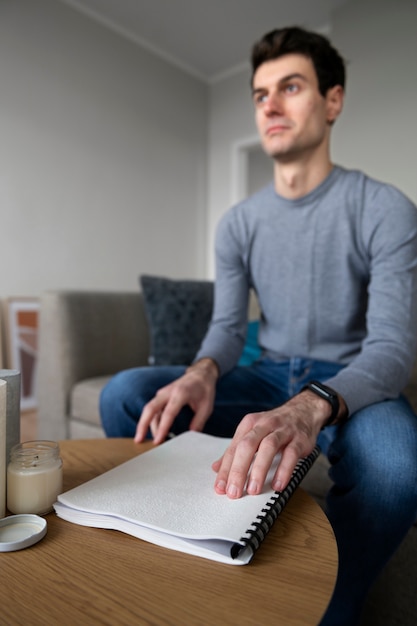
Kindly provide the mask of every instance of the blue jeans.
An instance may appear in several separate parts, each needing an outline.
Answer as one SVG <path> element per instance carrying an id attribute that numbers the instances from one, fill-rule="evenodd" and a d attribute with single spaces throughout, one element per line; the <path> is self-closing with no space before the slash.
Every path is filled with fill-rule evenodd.
<path id="1" fill-rule="evenodd" d="M 417 517 L 417 419 L 404 397 L 371 405 L 357 412 L 344 425 L 328 427 L 319 434 L 318 442 L 331 463 L 330 476 L 334 483 L 327 497 L 327 515 L 332 525 L 337 541 L 339 553 L 339 572 L 333 596 L 320 626 L 352 626 L 358 623 L 362 606 L 368 590 L 383 567 L 398 547 Z M 214 409 L 203 431 L 218 436 L 232 437 L 238 424 L 247 413 L 271 409 L 281 404 L 298 392 L 311 379 L 325 380 L 336 374 L 342 367 L 338 364 L 295 358 L 283 363 L 276 363 L 268 359 L 263 359 L 248 367 L 237 367 L 218 381 Z M 115 375 L 102 392 L 100 405 L 103 427 L 109 437 L 133 437 L 144 404 L 153 397 L 159 388 L 179 377 L 185 370 L 183 366 L 138 368 L 125 371 Z M 192 415 L 190 409 L 185 407 L 175 421 L 172 430 L 176 434 L 187 430 Z"/>

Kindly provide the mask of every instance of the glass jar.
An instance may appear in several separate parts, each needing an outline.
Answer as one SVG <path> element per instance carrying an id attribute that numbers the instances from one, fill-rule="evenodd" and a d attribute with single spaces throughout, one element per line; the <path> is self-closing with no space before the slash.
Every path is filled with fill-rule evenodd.
<path id="1" fill-rule="evenodd" d="M 17 514 L 45 514 L 51 511 L 58 495 L 62 492 L 62 461 L 58 443 L 51 441 L 30 441 L 15 445 L 11 450 L 10 459 L 7 470 L 7 507 L 10 512 Z"/>

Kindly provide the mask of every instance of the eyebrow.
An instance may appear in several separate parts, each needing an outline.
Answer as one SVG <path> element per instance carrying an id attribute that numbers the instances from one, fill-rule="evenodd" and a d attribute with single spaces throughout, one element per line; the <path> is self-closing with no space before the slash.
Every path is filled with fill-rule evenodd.
<path id="1" fill-rule="evenodd" d="M 304 74 L 294 72 L 294 73 L 286 75 L 278 80 L 278 85 L 283 84 L 291 80 L 296 79 L 294 78 L 300 79 L 304 82 L 308 82 L 306 76 L 302 75 Z M 264 87 L 260 87 L 256 88 L 252 88 L 252 95 L 265 91 L 267 89 Z"/>

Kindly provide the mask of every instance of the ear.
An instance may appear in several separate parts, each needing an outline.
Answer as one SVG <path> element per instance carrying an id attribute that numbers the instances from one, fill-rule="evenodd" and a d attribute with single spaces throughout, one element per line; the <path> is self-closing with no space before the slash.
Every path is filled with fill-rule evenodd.
<path id="1" fill-rule="evenodd" d="M 343 108 L 344 98 L 344 88 L 340 85 L 336 85 L 328 90 L 326 94 L 326 120 L 328 124 L 333 124 L 336 120 L 340 114 Z"/>

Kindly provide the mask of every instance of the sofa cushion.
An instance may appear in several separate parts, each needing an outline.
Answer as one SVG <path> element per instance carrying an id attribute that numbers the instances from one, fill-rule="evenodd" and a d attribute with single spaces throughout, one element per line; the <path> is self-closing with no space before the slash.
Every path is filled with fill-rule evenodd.
<path id="1" fill-rule="evenodd" d="M 110 380 L 111 376 L 100 376 L 86 379 L 75 384 L 71 391 L 70 400 L 70 413 L 71 417 L 95 426 L 101 426 L 101 422 L 99 412 L 99 399 L 101 391 L 105 384 Z"/>
<path id="2" fill-rule="evenodd" d="M 189 280 L 177 280 L 154 276 L 142 275 L 139 280 L 144 298 L 145 310 L 149 326 L 151 344 L 149 361 L 150 365 L 187 365 L 191 363 L 197 352 L 207 330 L 211 317 L 213 307 L 214 287 L 213 282 L 209 281 Z"/>

